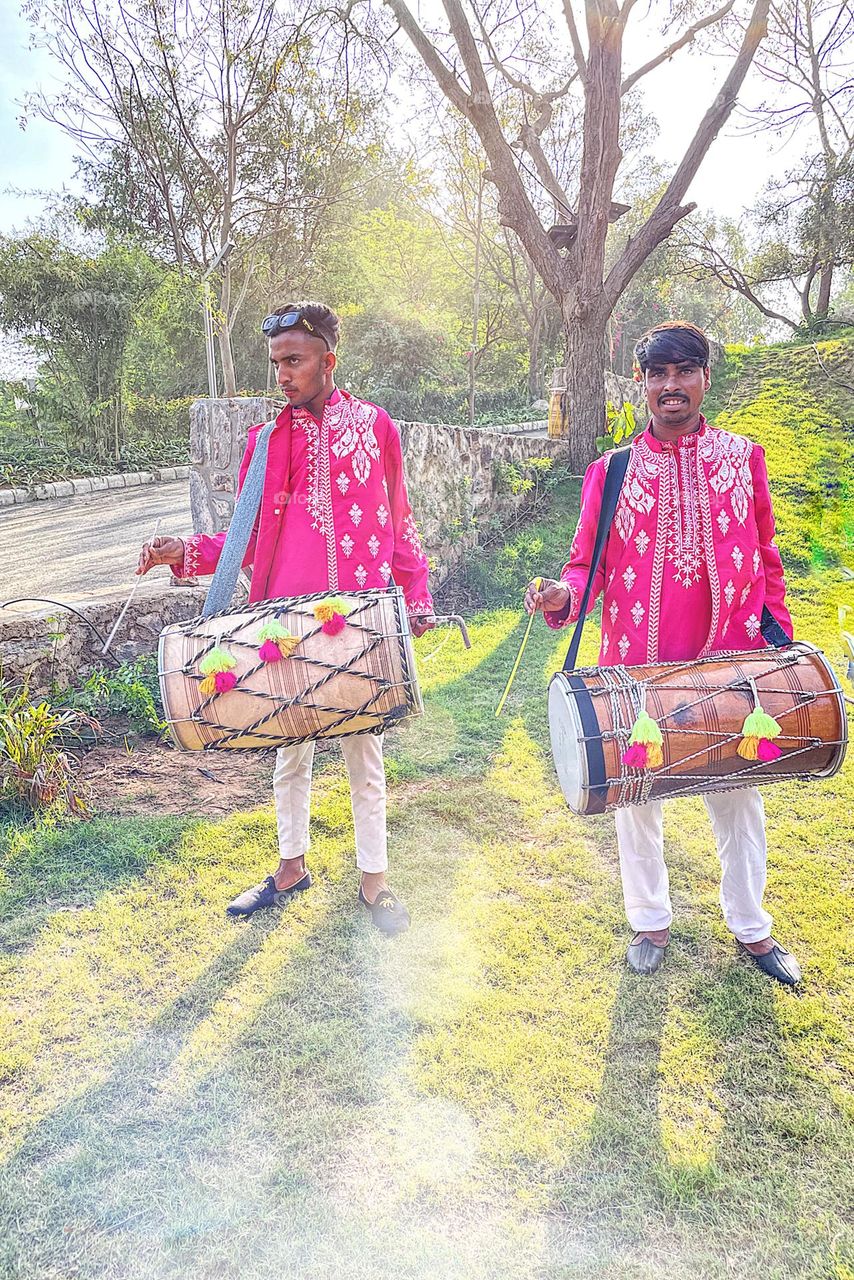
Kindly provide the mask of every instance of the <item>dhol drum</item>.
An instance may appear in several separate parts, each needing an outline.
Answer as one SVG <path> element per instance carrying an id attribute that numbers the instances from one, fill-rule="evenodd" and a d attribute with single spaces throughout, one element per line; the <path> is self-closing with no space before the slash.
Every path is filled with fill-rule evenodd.
<path id="1" fill-rule="evenodd" d="M 823 653 L 807 643 L 796 643 L 785 648 L 721 654 L 694 661 L 634 667 L 606 666 L 556 673 L 549 686 L 549 718 L 553 755 L 561 789 L 570 808 L 579 815 L 593 814 L 653 799 L 759 785 L 801 777 L 830 778 L 842 765 L 847 743 L 847 724 L 842 690 Z M 783 752 L 776 761 L 745 760 L 737 753 L 746 716 L 754 710 L 757 693 L 763 709 L 778 722 L 781 732 L 774 742 Z M 662 767 L 637 770 L 621 762 L 634 723 L 643 705 L 662 730 Z"/>
<path id="2" fill-rule="evenodd" d="M 339 593 L 335 598 L 335 618 L 322 620 L 329 593 L 265 601 L 240 612 L 227 612 L 171 625 L 161 633 L 158 657 L 163 706 L 174 740 L 182 750 L 257 750 L 291 745 L 319 738 L 378 732 L 422 711 L 407 613 L 400 588 Z"/>

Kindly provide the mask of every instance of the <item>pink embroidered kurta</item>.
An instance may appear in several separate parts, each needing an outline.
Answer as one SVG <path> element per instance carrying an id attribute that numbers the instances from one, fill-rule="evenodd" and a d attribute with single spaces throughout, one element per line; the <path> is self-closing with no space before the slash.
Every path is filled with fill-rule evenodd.
<path id="1" fill-rule="evenodd" d="M 766 647 L 760 629 L 765 605 L 790 637 L 793 629 L 786 605 L 782 561 L 774 541 L 775 527 L 763 449 L 747 439 L 712 427 L 701 417 L 699 430 L 670 443 L 658 441 L 649 429 L 631 444 L 629 463 L 605 551 L 592 588 L 588 612 L 604 590 L 600 664 L 637 664 L 687 660 L 726 650 L 748 650 Z M 567 609 L 544 614 L 550 626 L 562 627 L 576 621 L 590 566 L 605 477 L 611 454 L 607 454 L 589 466 L 582 488 L 581 511 L 569 559 L 560 576 L 571 588 Z"/>
<path id="2" fill-rule="evenodd" d="M 243 565 L 252 568 L 250 601 L 320 592 L 386 587 L 393 582 L 402 588 L 410 617 L 433 613 L 433 603 L 428 587 L 428 565 L 414 521 L 405 484 L 400 434 L 385 410 L 336 390 L 326 403 L 321 422 L 304 408 L 284 408 L 270 437 L 261 505 Z M 213 573 L 225 541 L 225 532 L 214 535 L 197 534 L 187 540 L 183 565 L 172 567 L 178 577 L 191 577 Z M 238 479 L 241 488 L 263 423 L 250 429 Z"/>

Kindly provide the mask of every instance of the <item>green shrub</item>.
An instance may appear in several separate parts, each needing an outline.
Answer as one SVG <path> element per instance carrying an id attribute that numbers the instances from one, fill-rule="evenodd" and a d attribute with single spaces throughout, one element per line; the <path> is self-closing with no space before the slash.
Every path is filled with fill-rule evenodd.
<path id="1" fill-rule="evenodd" d="M 35 812 L 60 802 L 72 816 L 86 816 L 87 808 L 76 779 L 76 762 L 66 749 L 67 738 L 79 736 L 82 729 L 96 727 L 90 717 L 75 709 L 54 707 L 46 700 L 33 702 L 26 686 L 15 690 L 0 685 L 0 810 L 28 810 Z"/>
<path id="2" fill-rule="evenodd" d="M 70 707 L 102 719 L 110 716 L 123 715 L 127 716 L 131 731 L 141 735 L 164 732 L 166 725 L 163 717 L 156 658 L 142 657 L 130 662 L 125 662 L 115 669 L 100 667 L 93 672 L 79 689 L 69 691 L 62 696 Z"/>

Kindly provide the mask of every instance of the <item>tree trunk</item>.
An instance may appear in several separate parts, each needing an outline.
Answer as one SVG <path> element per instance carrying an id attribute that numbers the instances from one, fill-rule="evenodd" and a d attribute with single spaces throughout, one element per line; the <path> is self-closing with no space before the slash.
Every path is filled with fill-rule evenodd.
<path id="1" fill-rule="evenodd" d="M 817 301 L 813 316 L 819 320 L 826 320 L 829 313 L 833 275 L 833 264 L 829 263 L 822 268 L 819 279 L 819 288 Z"/>
<path id="2" fill-rule="evenodd" d="M 535 307 L 534 312 L 529 328 L 528 339 L 529 359 L 528 392 L 531 403 L 541 398 L 544 393 L 544 384 L 542 370 L 540 366 L 542 338 L 544 323 L 544 310 L 540 307 Z"/>
<path id="3" fill-rule="evenodd" d="M 603 433 L 605 421 L 605 385 L 603 359 L 606 321 L 588 313 L 581 317 L 571 314 L 564 319 L 566 339 L 566 394 L 570 467 L 574 473 L 581 474 L 596 456 L 596 438 Z"/>
<path id="4" fill-rule="evenodd" d="M 223 265 L 223 278 L 220 304 L 222 316 L 218 334 L 224 387 L 222 392 L 226 398 L 235 398 L 237 393 L 236 376 L 231 338 L 231 265 L 227 257 Z"/>

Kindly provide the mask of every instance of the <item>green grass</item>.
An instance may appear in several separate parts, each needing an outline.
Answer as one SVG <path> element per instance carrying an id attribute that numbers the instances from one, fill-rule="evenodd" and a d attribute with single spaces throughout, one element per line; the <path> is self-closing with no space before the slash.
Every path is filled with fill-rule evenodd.
<path id="1" fill-rule="evenodd" d="M 676 917 L 667 963 L 655 980 L 633 978 L 623 963 L 626 941 L 612 819 L 575 819 L 562 803 L 549 758 L 544 689 L 568 642 L 538 622 L 503 718 L 493 713 L 525 628 L 518 608 L 496 607 L 474 620 L 470 653 L 455 635 L 432 632 L 417 643 L 426 715 L 388 738 L 392 883 L 413 911 L 413 929 L 390 944 L 373 932 L 356 903 L 348 788 L 337 754 L 317 770 L 311 860 L 316 886 L 284 912 L 234 926 L 222 906 L 275 863 L 275 824 L 271 805 L 224 820 L 104 818 L 0 829 L 0 1274 L 3 1280 L 385 1280 L 741 1280 L 851 1280 L 854 1273 L 854 1050 L 851 1033 L 854 957 L 851 859 L 854 763 L 830 781 L 768 787 L 769 902 L 777 935 L 799 955 L 806 981 L 799 995 L 773 985 L 738 957 L 717 908 L 717 864 L 702 802 L 685 798 L 668 806 L 665 831 Z M 537 556 L 546 570 L 569 542 L 576 508 L 573 493 L 539 526 L 492 556 L 474 584 L 508 603 Z M 854 600 L 851 582 L 832 566 L 790 579 L 797 633 L 821 646 L 843 672 L 836 608 Z M 581 661 L 595 659 L 597 627 L 588 626 Z"/>
<path id="2" fill-rule="evenodd" d="M 669 807 L 667 838 L 678 924 L 666 967 L 654 983 L 629 976 L 611 819 L 577 820 L 563 807 L 548 757 L 543 687 L 566 642 L 538 625 L 504 718 L 493 711 L 522 634 L 518 613 L 499 610 L 477 619 L 472 652 L 430 633 L 419 645 L 428 715 L 389 740 L 394 883 L 414 911 L 413 930 L 387 945 L 356 911 L 347 785 L 336 758 L 318 775 L 312 860 L 317 886 L 283 914 L 234 927 L 221 914 L 225 901 L 273 863 L 276 831 L 269 807 L 219 822 L 112 820 L 4 830 L 5 874 L 0 890 L 4 1024 L 0 1036 L 0 1273 L 4 1278 L 199 1277 L 561 1277 L 844 1277 L 852 1262 L 852 1053 L 848 1022 L 854 974 L 850 857 L 852 767 L 824 785 L 774 787 L 766 793 L 772 854 L 769 900 L 779 934 L 798 952 L 807 978 L 802 996 L 773 987 L 737 959 L 716 907 L 716 863 L 701 803 L 687 799 Z M 806 633 L 835 653 L 835 599 L 844 586 L 828 574 L 793 596 Z"/>

